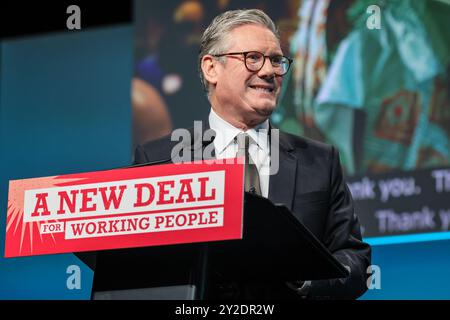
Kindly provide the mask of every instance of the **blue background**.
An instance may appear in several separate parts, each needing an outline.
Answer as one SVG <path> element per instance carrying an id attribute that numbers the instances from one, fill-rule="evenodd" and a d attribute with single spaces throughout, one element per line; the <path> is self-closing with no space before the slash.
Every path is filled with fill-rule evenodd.
<path id="1" fill-rule="evenodd" d="M 5 40 L 1 44 L 0 139 L 1 172 L 0 177 L 0 240 L 3 257 L 8 187 L 8 180 L 109 169 L 130 164 L 131 125 L 130 91 L 132 71 L 132 43 L 133 29 L 128 25 L 119 25 L 112 27 L 76 32 L 63 32 L 27 38 Z M 0 258 L 0 299 L 86 299 L 90 297 L 93 275 L 92 271 L 72 254 L 8 259 Z M 68 290 L 66 286 L 66 268 L 73 264 L 81 266 L 81 290 Z"/>
<path id="2" fill-rule="evenodd" d="M 35 37 L 5 40 L 1 43 L 0 122 L 0 243 L 3 252 L 7 201 L 8 183 L 9 179 L 17 179 L 100 170 L 128 165 L 131 161 L 131 123 L 130 88 L 133 65 L 133 31 L 130 25 L 119 26 L 75 32 L 64 32 Z M 391 244 L 380 244 L 373 247 L 373 263 L 381 267 L 381 289 L 368 291 L 361 299 L 450 299 L 450 240 Z M 0 299 L 89 299 L 92 285 L 93 272 L 71 254 L 5 259 L 0 257 Z M 66 286 L 66 268 L 73 264 L 79 265 L 81 269 L 81 290 L 68 290 Z"/>

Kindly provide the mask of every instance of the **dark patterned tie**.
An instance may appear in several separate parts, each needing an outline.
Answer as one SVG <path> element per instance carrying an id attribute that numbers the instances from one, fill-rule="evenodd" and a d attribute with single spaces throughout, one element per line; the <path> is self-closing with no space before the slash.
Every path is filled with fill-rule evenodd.
<path id="1" fill-rule="evenodd" d="M 244 133 L 240 133 L 234 138 L 238 145 L 237 157 L 245 157 L 245 181 L 244 190 L 248 192 L 254 193 L 260 195 L 262 195 L 261 191 L 260 182 L 258 171 L 256 166 L 253 162 L 249 154 L 250 138 L 248 134 Z"/>

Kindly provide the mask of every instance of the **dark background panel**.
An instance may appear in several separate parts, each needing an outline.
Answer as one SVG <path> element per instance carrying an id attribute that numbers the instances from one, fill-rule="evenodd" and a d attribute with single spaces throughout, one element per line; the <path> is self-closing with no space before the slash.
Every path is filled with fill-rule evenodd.
<path id="1" fill-rule="evenodd" d="M 110 1 L 89 1 L 85 0 L 71 1 L 64 0 L 60 1 L 47 1 L 2 1 L 0 7 L 0 19 L 1 23 L 0 34 L 2 38 L 10 38 L 52 32 L 63 31 L 67 30 L 66 22 L 70 14 L 65 13 L 70 5 L 76 5 L 80 7 L 81 15 L 81 29 L 99 27 L 114 24 L 131 23 L 132 19 L 132 0 Z"/>

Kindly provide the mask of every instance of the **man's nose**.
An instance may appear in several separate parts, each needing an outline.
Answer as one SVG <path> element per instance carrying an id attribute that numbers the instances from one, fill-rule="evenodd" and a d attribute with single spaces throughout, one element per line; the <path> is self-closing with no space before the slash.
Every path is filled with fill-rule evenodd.
<path id="1" fill-rule="evenodd" d="M 271 62 L 270 57 L 266 56 L 265 58 L 264 56 L 264 62 L 263 67 L 259 70 L 258 75 L 259 77 L 264 78 L 274 78 L 275 76 L 275 70 Z"/>

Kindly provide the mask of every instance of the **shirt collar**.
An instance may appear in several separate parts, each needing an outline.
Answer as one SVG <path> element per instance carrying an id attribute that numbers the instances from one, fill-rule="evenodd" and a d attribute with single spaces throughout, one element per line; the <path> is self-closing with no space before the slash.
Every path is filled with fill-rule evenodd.
<path id="1" fill-rule="evenodd" d="M 216 132 L 216 136 L 214 140 L 214 144 L 218 153 L 221 153 L 234 139 L 238 134 L 244 131 L 235 127 L 228 122 L 222 118 L 211 108 L 209 118 L 209 122 L 210 128 Z M 269 122 L 266 118 L 266 120 L 254 128 L 245 131 L 257 144 L 263 151 L 268 151 L 268 138 Z"/>

